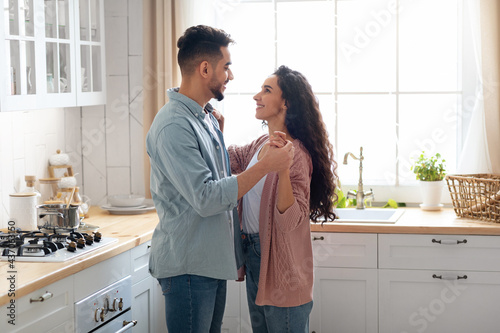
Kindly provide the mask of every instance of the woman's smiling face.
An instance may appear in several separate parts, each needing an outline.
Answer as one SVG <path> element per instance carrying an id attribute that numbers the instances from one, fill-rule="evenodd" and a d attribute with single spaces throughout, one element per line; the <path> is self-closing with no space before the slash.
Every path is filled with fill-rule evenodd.
<path id="1" fill-rule="evenodd" d="M 264 120 L 269 123 L 274 119 L 278 117 L 284 122 L 284 118 L 285 112 L 281 111 L 286 110 L 285 105 L 285 101 L 282 97 L 282 91 L 279 86 L 277 76 L 271 75 L 265 80 L 260 92 L 256 94 L 253 98 L 257 102 L 256 113 L 256 118 L 260 120 Z"/>

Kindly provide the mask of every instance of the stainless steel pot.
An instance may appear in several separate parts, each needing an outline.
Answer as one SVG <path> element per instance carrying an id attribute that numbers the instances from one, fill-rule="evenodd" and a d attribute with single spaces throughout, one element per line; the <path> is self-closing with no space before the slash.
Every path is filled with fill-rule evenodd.
<path id="1" fill-rule="evenodd" d="M 37 206 L 38 222 L 38 229 L 52 229 L 56 228 L 65 229 L 74 229 L 78 228 L 81 220 L 79 214 L 78 205 L 70 205 L 67 209 L 67 206 L 63 204 L 45 204 Z"/>

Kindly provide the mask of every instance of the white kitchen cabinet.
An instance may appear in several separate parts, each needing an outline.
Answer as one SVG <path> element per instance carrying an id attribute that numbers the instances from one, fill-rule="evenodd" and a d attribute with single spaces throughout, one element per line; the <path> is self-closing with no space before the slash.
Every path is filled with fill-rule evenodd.
<path id="1" fill-rule="evenodd" d="M 152 318 L 156 314 L 156 310 L 154 308 L 154 300 L 152 279 L 146 278 L 132 285 L 132 318 L 137 321 L 137 325 L 133 327 L 132 332 L 156 332 L 153 328 L 154 324 Z"/>
<path id="2" fill-rule="evenodd" d="M 240 282 L 229 280 L 231 281 L 227 281 L 227 293 L 226 304 L 222 327 L 222 333 L 251 333 L 252 331 L 248 306 L 246 292 L 246 282 Z"/>
<path id="3" fill-rule="evenodd" d="M 240 302 L 241 298 L 240 289 L 241 282 L 231 281 L 227 281 L 227 290 L 226 305 L 223 319 L 222 330 L 223 333 L 241 333 L 240 323 L 240 319 L 242 315 Z"/>
<path id="4" fill-rule="evenodd" d="M 500 326 L 499 306 L 500 298 L 500 273 L 494 272 L 423 270 L 403 270 L 381 269 L 379 273 L 380 315 L 380 327 L 379 332 L 396 333 L 428 332 L 432 333 L 455 332 L 480 332 L 487 333 L 496 332 Z M 435 274 L 443 277 L 445 280 L 434 278 Z M 468 279 L 458 279 L 466 275 Z"/>
<path id="5" fill-rule="evenodd" d="M 132 318 L 138 322 L 132 331 L 140 333 L 144 333 L 148 332 L 155 333 L 167 332 L 165 318 L 165 312 L 164 301 L 160 286 L 157 280 L 150 275 L 149 270 L 149 260 L 151 240 L 136 247 L 131 250 L 132 286 Z"/>
<path id="6" fill-rule="evenodd" d="M 349 233 L 320 233 L 312 232 L 313 256 L 314 267 L 327 267 L 364 268 L 377 268 L 377 234 Z"/>
<path id="7" fill-rule="evenodd" d="M 16 300 L 16 326 L 7 325 L 5 332 L 57 332 L 61 333 L 74 331 L 74 315 L 73 292 L 73 275 L 47 286 Z M 3 323 L 7 322 L 2 319 Z"/>
<path id="8" fill-rule="evenodd" d="M 157 280 L 157 279 L 151 277 L 152 283 L 151 287 L 153 292 L 153 308 L 154 314 L 152 318 L 152 327 L 155 329 L 151 332 L 157 332 L 161 333 L 163 332 L 167 332 L 165 314 L 165 304 L 164 297 L 162 291 L 161 286 Z"/>
<path id="9" fill-rule="evenodd" d="M 500 237 L 496 236 L 428 235 L 418 235 L 380 234 L 379 239 L 379 320 L 380 324 L 379 332 L 389 333 L 434 332 L 496 332 L 500 326 L 500 318 L 498 310 L 500 306 L 500 267 L 498 257 L 500 253 Z"/>
<path id="10" fill-rule="evenodd" d="M 105 104 L 104 37 L 104 25 L 103 0 L 9 0 L 4 2 L 4 11 L 0 18 L 0 42 L 5 50 L 0 54 L 0 111 L 21 110 Z"/>
<path id="11" fill-rule="evenodd" d="M 310 319 L 310 332 L 339 332 L 337 333 L 377 332 L 378 318 L 377 305 L 378 307 L 377 288 L 377 269 L 329 268 L 319 267 L 315 269 L 314 304 Z"/>
<path id="12" fill-rule="evenodd" d="M 377 234 L 319 233 L 312 233 L 314 258 L 314 304 L 310 319 L 310 332 L 337 332 L 342 333 L 378 332 L 377 244 Z"/>

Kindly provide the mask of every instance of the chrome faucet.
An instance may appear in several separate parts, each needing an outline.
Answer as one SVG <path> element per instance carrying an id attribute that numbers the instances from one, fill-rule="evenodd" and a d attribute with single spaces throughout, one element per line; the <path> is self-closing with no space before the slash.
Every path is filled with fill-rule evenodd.
<path id="1" fill-rule="evenodd" d="M 372 188 L 368 191 L 364 192 L 363 189 L 362 174 L 363 168 L 362 163 L 364 159 L 363 154 L 363 147 L 360 147 L 360 154 L 358 159 L 353 153 L 349 152 L 345 154 L 343 164 L 347 165 L 349 155 L 354 159 L 360 161 L 359 168 L 359 177 L 358 188 L 356 192 L 352 191 L 353 190 L 348 191 L 347 196 L 348 199 L 355 198 L 356 200 L 356 209 L 365 209 L 364 202 L 365 199 L 369 199 L 373 200 L 374 198 Z"/>

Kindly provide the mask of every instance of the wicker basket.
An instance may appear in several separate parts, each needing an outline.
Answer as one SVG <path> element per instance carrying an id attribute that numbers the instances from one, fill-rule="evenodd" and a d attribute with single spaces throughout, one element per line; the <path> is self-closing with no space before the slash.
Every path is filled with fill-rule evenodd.
<path id="1" fill-rule="evenodd" d="M 500 223 L 500 175 L 486 174 L 471 174 L 467 175 L 447 175 L 446 179 L 454 208 L 456 216 Z"/>

